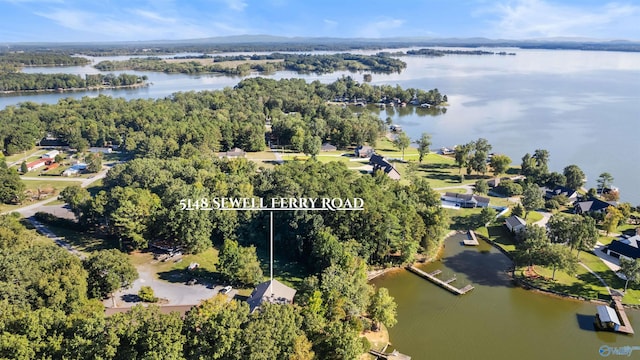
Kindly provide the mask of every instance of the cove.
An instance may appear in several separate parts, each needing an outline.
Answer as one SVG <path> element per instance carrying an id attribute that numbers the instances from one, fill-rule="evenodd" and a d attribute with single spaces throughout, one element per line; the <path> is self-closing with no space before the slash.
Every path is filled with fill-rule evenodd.
<path id="1" fill-rule="evenodd" d="M 398 305 L 398 324 L 390 330 L 390 340 L 394 348 L 416 360 L 432 359 L 601 359 L 599 351 L 602 346 L 617 347 L 640 345 L 640 340 L 632 336 L 594 331 L 592 323 L 597 304 L 559 298 L 516 287 L 512 282 L 507 272 L 512 263 L 508 258 L 492 246 L 481 240 L 479 247 L 464 247 L 459 236 L 447 238 L 441 259 L 419 267 L 426 271 L 442 270 L 441 279 L 448 279 L 454 275 L 458 278 L 453 284 L 459 288 L 471 283 L 476 288 L 464 296 L 456 296 L 426 280 L 404 270 L 388 273 L 371 281 L 376 286 L 388 288 Z M 640 327 L 640 312 L 628 309 L 627 313 L 633 326 Z M 639 352 L 632 355 L 640 356 Z"/>

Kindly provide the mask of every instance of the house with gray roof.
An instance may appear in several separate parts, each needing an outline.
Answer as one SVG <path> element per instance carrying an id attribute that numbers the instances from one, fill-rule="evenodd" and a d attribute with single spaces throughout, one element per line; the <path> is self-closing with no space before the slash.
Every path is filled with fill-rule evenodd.
<path id="1" fill-rule="evenodd" d="M 608 202 L 595 198 L 591 198 L 586 201 L 577 202 L 574 208 L 574 212 L 577 214 L 598 213 L 604 212 L 610 206 L 616 206 L 616 202 Z"/>
<path id="2" fill-rule="evenodd" d="M 250 307 L 251 312 L 260 307 L 261 303 L 268 302 L 276 304 L 292 304 L 296 291 L 295 289 L 288 287 L 275 279 L 272 281 L 267 281 L 260 284 L 256 287 L 247 301 Z"/>
<path id="3" fill-rule="evenodd" d="M 490 198 L 471 194 L 463 194 L 450 192 L 446 192 L 442 197 L 441 200 L 447 201 L 455 203 L 460 204 L 460 207 L 465 208 L 485 207 L 489 206 Z"/>
<path id="4" fill-rule="evenodd" d="M 401 176 L 395 167 L 385 159 L 381 156 L 376 154 L 372 154 L 370 159 L 369 164 L 373 166 L 373 172 L 380 170 L 384 172 L 388 177 L 394 180 L 400 180 Z"/>
<path id="5" fill-rule="evenodd" d="M 513 215 L 505 219 L 505 224 L 508 229 L 513 233 L 516 233 L 522 231 L 526 226 L 526 221 L 523 219 L 517 216 Z"/>
<path id="6" fill-rule="evenodd" d="M 374 154 L 374 150 L 371 146 L 363 145 L 359 145 L 355 150 L 355 155 L 356 157 L 365 158 L 369 157 Z"/>

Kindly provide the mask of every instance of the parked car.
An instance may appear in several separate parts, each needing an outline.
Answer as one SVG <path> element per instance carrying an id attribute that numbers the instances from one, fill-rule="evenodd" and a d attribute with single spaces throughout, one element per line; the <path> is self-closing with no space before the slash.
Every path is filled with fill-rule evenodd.
<path id="1" fill-rule="evenodd" d="M 232 286 L 227 286 L 220 290 L 221 295 L 222 294 L 226 294 L 228 293 L 232 290 Z"/>
<path id="2" fill-rule="evenodd" d="M 189 285 L 195 285 L 197 283 L 197 279 L 193 278 L 189 280 L 188 280 L 186 284 Z"/>

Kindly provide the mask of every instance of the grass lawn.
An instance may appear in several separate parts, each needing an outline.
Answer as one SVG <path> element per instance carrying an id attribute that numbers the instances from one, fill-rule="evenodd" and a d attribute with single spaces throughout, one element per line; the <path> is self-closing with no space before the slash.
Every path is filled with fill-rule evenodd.
<path id="1" fill-rule="evenodd" d="M 25 153 L 27 158 L 29 157 L 38 156 L 45 153 L 46 151 L 47 150 L 43 150 L 34 147 L 34 148 L 30 149 L 25 152 L 21 152 L 13 155 L 7 156 L 5 158 L 6 162 L 9 163 L 17 161 L 20 161 L 25 158 Z"/>
<path id="2" fill-rule="evenodd" d="M 63 189 L 68 186 L 74 185 L 78 185 L 81 183 L 78 181 L 52 181 L 45 178 L 41 180 L 23 180 L 27 190 L 31 190 L 33 192 L 37 193 L 38 188 L 43 189 L 47 189 L 49 188 L 53 189 L 55 194 L 59 193 Z"/>
<path id="3" fill-rule="evenodd" d="M 177 256 L 166 261 L 161 261 L 154 259 L 154 254 L 149 251 L 142 252 L 136 251 L 129 254 L 129 258 L 133 265 L 139 268 L 151 271 L 156 274 L 158 278 L 174 282 L 183 282 L 193 278 L 203 279 L 216 281 L 220 278 L 216 267 L 218 263 L 218 250 L 212 247 L 202 253 L 185 255 L 179 257 Z M 193 262 L 198 263 L 199 267 L 193 271 L 188 271 L 187 268 Z"/>
<path id="4" fill-rule="evenodd" d="M 534 211 L 530 211 L 527 213 L 526 220 L 527 224 L 532 224 L 538 221 L 542 220 L 543 216 L 541 213 Z"/>
<path id="5" fill-rule="evenodd" d="M 276 158 L 273 152 L 272 152 L 268 150 L 264 150 L 266 151 L 254 152 L 247 152 L 245 157 L 249 160 L 275 160 Z"/>
<path id="6" fill-rule="evenodd" d="M 598 242 L 603 243 L 601 244 L 607 245 L 611 243 L 615 238 L 615 237 L 600 236 L 598 239 Z"/>

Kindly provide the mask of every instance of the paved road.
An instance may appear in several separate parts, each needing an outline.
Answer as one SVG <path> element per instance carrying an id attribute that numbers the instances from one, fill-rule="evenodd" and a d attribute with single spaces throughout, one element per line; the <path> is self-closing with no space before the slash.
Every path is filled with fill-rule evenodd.
<path id="1" fill-rule="evenodd" d="M 139 301 L 137 294 L 142 286 L 150 286 L 154 291 L 155 296 L 166 301 L 166 305 L 197 305 L 203 300 L 208 299 L 216 295 L 224 286 L 212 284 L 203 284 L 187 285 L 182 282 L 171 282 L 163 280 L 157 278 L 155 273 L 145 264 L 137 266 L 139 277 L 130 288 L 121 290 L 115 294 L 115 307 L 112 299 L 107 299 L 102 303 L 109 308 L 113 307 L 126 308 L 136 305 Z M 235 289 L 226 295 L 231 299 L 238 293 Z"/>
<path id="2" fill-rule="evenodd" d="M 543 217 L 542 219 L 534 223 L 534 224 L 542 227 L 546 227 L 546 225 L 550 219 L 552 215 L 550 212 L 546 212 L 538 211 Z"/>
<path id="3" fill-rule="evenodd" d="M 58 245 L 63 248 L 67 250 L 81 259 L 85 259 L 85 255 L 76 250 L 72 248 L 70 244 L 64 241 L 64 237 L 58 236 L 49 230 L 46 226 L 39 222 L 33 217 L 29 217 L 26 219 L 33 224 L 37 231 L 51 239 Z"/>

